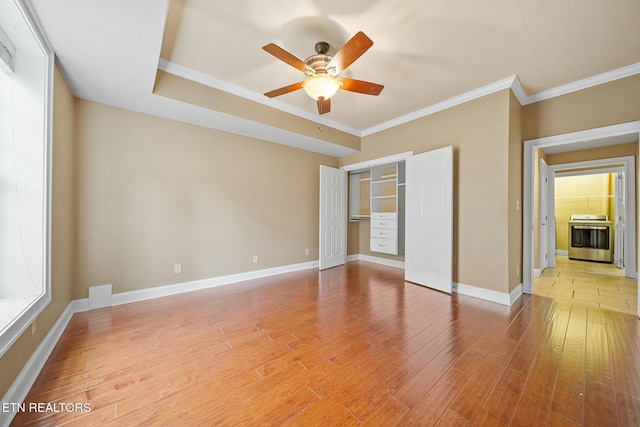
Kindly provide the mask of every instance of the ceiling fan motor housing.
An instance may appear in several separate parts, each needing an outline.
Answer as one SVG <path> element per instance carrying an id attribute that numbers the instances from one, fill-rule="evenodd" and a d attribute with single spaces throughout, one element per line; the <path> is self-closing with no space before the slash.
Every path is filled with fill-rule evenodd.
<path id="1" fill-rule="evenodd" d="M 332 60 L 332 56 L 323 54 L 317 54 L 307 58 L 304 62 L 310 67 L 314 70 L 316 75 L 323 74 L 330 74 L 329 70 L 326 68 L 327 64 Z"/>
<path id="2" fill-rule="evenodd" d="M 316 72 L 314 73 L 305 73 L 308 75 L 317 74 L 315 75 L 329 74 L 334 76 L 337 74 L 335 68 L 331 69 L 327 69 L 327 66 L 334 56 L 328 55 L 329 47 L 330 47 L 328 43 L 323 41 L 316 43 L 315 48 L 316 54 L 306 58 L 304 62 Z"/>

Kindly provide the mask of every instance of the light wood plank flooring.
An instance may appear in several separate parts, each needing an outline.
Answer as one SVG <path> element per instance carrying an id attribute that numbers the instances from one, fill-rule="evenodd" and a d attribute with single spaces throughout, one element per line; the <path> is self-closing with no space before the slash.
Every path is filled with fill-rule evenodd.
<path id="1" fill-rule="evenodd" d="M 571 260 L 566 256 L 556 256 L 556 267 L 545 269 L 540 277 L 536 278 L 534 282 L 534 294 L 545 296 L 561 302 L 588 307 L 601 308 L 631 314 L 638 314 L 638 287 L 635 279 L 625 278 L 624 269 L 619 269 L 611 264 L 576 260 Z"/>
<path id="2" fill-rule="evenodd" d="M 12 425 L 199 426 L 311 425 L 326 426 L 376 425 L 539 426 L 549 425 L 640 426 L 640 323 L 635 316 L 560 302 L 544 297 L 524 295 L 511 308 L 456 294 L 451 296 L 403 281 L 403 270 L 361 262 L 354 262 L 322 272 L 311 270 L 94 311 L 75 314 L 25 401 L 36 403 L 90 403 L 91 412 L 36 413 L 27 411 L 18 414 Z"/>

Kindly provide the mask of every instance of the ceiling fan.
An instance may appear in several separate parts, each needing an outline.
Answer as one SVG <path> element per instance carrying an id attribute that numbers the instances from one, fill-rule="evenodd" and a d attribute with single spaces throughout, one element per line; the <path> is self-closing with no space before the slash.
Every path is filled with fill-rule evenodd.
<path id="1" fill-rule="evenodd" d="M 362 32 L 358 32 L 334 56 L 328 55 L 329 44 L 323 41 L 316 43 L 315 48 L 316 54 L 309 57 L 303 61 L 282 48 L 272 43 L 262 47 L 265 51 L 286 63 L 303 72 L 307 77 L 304 81 L 296 83 L 265 93 L 266 96 L 271 98 L 302 89 L 312 98 L 316 100 L 319 114 L 329 113 L 331 105 L 330 99 L 339 89 L 376 96 L 380 94 L 384 86 L 379 84 L 337 76 L 367 51 L 374 43 Z"/>

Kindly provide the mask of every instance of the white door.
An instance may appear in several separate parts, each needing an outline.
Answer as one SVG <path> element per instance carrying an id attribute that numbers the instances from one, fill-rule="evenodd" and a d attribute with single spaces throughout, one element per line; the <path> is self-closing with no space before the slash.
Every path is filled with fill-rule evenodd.
<path id="1" fill-rule="evenodd" d="M 448 293 L 452 293 L 452 256 L 453 228 L 452 206 L 453 202 L 453 147 L 447 147 L 407 158 L 406 163 L 405 256 L 405 280 L 433 288 Z"/>
<path id="2" fill-rule="evenodd" d="M 321 270 L 344 264 L 346 260 L 346 243 L 347 209 L 346 171 L 320 165 L 320 220 L 319 243 L 319 269 Z"/>
<path id="3" fill-rule="evenodd" d="M 615 188 L 615 198 L 616 202 L 615 209 L 614 228 L 615 226 L 613 247 L 614 257 L 614 263 L 617 268 L 624 268 L 624 241 L 626 222 L 625 177 L 624 170 L 616 173 Z"/>
<path id="4" fill-rule="evenodd" d="M 548 175 L 548 166 L 544 160 L 540 158 L 540 163 L 539 172 L 540 176 L 539 189 L 539 266 L 540 273 L 549 266 L 548 233 L 549 216 L 548 201 L 548 188 L 549 182 Z"/>

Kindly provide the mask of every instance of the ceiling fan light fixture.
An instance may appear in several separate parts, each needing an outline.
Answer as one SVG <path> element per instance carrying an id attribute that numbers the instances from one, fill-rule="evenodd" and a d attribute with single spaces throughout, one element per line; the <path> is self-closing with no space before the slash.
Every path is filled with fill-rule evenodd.
<path id="1" fill-rule="evenodd" d="M 316 100 L 329 100 L 339 89 L 342 83 L 336 78 L 326 74 L 318 74 L 309 77 L 301 84 L 305 92 L 312 98 Z"/>

